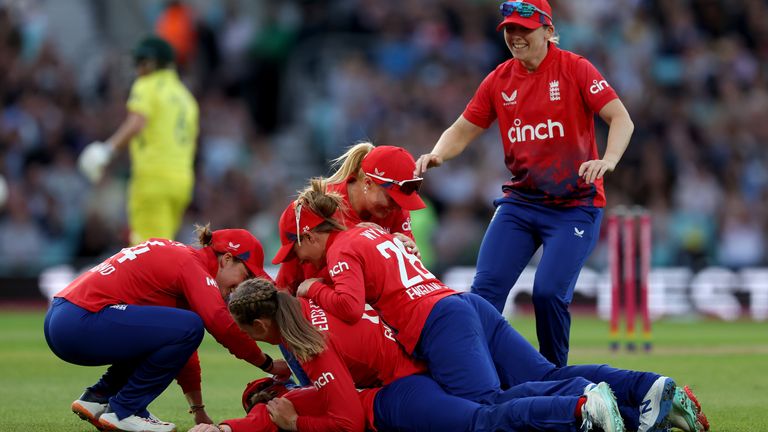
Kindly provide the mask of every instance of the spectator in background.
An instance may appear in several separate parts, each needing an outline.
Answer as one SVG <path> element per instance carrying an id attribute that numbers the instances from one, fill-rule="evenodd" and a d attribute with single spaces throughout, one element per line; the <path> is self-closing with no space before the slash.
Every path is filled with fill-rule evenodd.
<path id="1" fill-rule="evenodd" d="M 501 7 L 503 18 L 496 31 L 503 30 L 506 43 L 514 58 L 498 66 L 482 83 L 462 115 L 441 136 L 431 153 L 422 155 L 417 162 L 416 176 L 457 156 L 476 138 L 498 118 L 506 163 L 513 177 L 503 187 L 504 197 L 495 201 L 497 209 L 481 244 L 472 291 L 484 297 L 501 313 L 510 290 L 538 248 L 543 245 L 543 253 L 534 281 L 533 298 L 540 351 L 549 361 L 560 367 L 566 366 L 569 346 L 570 322 L 569 306 L 580 270 L 597 242 L 605 202 L 603 175 L 614 170 L 628 144 L 634 127 L 629 115 L 614 91 L 592 64 L 584 58 L 558 48 L 551 8 L 547 0 L 531 0 L 527 2 L 504 2 Z M 593 118 L 596 112 L 610 127 L 606 152 L 602 159 L 598 158 Z"/>
<path id="2" fill-rule="evenodd" d="M 95 142 L 86 147 L 78 161 L 80 169 L 94 182 L 100 181 L 107 164 L 114 153 L 130 145 L 132 177 L 129 187 L 128 211 L 131 234 L 130 242 L 134 245 L 153 237 L 174 239 L 184 213 L 191 199 L 194 180 L 194 160 L 198 131 L 198 106 L 196 100 L 180 80 L 173 67 L 174 51 L 165 40 L 151 35 L 140 42 L 133 53 L 139 77 L 133 85 L 127 106 L 129 112 L 123 123 L 106 142 Z"/>

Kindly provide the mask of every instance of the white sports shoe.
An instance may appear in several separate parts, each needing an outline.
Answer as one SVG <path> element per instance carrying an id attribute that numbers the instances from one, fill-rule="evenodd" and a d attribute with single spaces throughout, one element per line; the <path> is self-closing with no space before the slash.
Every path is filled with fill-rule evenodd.
<path id="1" fill-rule="evenodd" d="M 638 432 L 666 432 L 669 428 L 668 415 L 672 407 L 676 386 L 675 381 L 668 377 L 662 376 L 657 379 L 648 391 L 642 401 L 639 408 L 640 412 Z"/>
<path id="2" fill-rule="evenodd" d="M 99 417 L 107 410 L 109 404 L 105 403 L 91 402 L 79 399 L 72 402 L 71 407 L 72 411 L 82 419 L 89 422 L 97 428 L 102 431 L 103 427 L 99 421 Z"/>
<path id="3" fill-rule="evenodd" d="M 586 401 L 582 407 L 582 420 L 581 431 L 585 432 L 595 430 L 600 427 L 604 432 L 625 432 L 624 423 L 619 411 L 615 396 L 606 382 L 602 382 L 596 385 L 588 386 L 585 390 Z"/>
<path id="4" fill-rule="evenodd" d="M 175 424 L 154 419 L 140 417 L 135 415 L 129 416 L 120 420 L 114 412 L 108 412 L 100 416 L 99 421 L 104 430 L 128 432 L 175 432 L 177 428 Z"/>

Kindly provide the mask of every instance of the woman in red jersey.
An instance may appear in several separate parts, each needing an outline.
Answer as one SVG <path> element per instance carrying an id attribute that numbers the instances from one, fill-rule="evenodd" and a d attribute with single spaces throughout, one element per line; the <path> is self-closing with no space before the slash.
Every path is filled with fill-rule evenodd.
<path id="1" fill-rule="evenodd" d="M 569 347 L 570 321 L 569 306 L 580 270 L 597 242 L 605 201 L 603 175 L 614 170 L 629 142 L 634 126 L 627 111 L 613 89 L 592 64 L 581 56 L 558 48 L 551 8 L 547 0 L 530 0 L 526 2 L 504 2 L 501 6 L 503 20 L 498 26 L 513 57 L 500 65 L 485 78 L 462 114 L 441 136 L 430 153 L 419 156 L 415 176 L 457 156 L 498 118 L 505 163 L 513 177 L 502 186 L 503 196 L 495 201 L 496 210 L 480 247 L 472 291 L 482 296 L 501 312 L 511 289 L 537 249 L 543 245 L 543 253 L 535 275 L 533 294 L 538 340 L 541 353 L 556 366 L 566 366 Z M 593 117 L 597 113 L 609 126 L 606 151 L 601 159 L 598 155 Z"/>
<path id="2" fill-rule="evenodd" d="M 155 239 L 124 249 L 83 274 L 55 296 L 45 320 L 44 329 L 48 345 L 56 355 L 67 362 L 87 366 L 110 365 L 102 378 L 71 405 L 73 411 L 99 428 L 116 429 L 127 431 L 171 431 L 176 427 L 171 423 L 157 421 L 147 412 L 147 407 L 176 377 L 190 404 L 196 422 L 211 422 L 204 409 L 200 383 L 200 365 L 196 352 L 206 329 L 234 355 L 267 371 L 287 378 L 290 372 L 285 361 L 272 361 L 253 341 L 240 331 L 228 312 L 224 299 L 241 281 L 254 276 L 266 276 L 263 270 L 263 250 L 258 240 L 246 230 L 234 229 L 212 231 L 202 226 L 198 231 L 201 250 L 171 240 Z"/>
<path id="3" fill-rule="evenodd" d="M 426 207 L 418 193 L 422 179 L 414 176 L 415 162 L 412 156 L 403 148 L 391 146 L 382 146 L 374 147 L 370 142 L 361 142 L 351 147 L 341 156 L 334 161 L 337 170 L 325 180 L 326 191 L 338 193 L 343 199 L 342 211 L 337 218 L 348 228 L 363 222 L 374 222 L 400 239 L 413 254 L 419 254 L 411 228 L 410 211 Z M 277 286 L 287 289 L 294 293 L 299 283 L 306 279 L 324 273 L 325 268 L 315 268 L 310 264 L 300 265 L 296 259 L 289 259 L 282 263 L 276 279 Z"/>
<path id="4" fill-rule="evenodd" d="M 299 260 L 327 266 L 332 286 L 319 279 L 309 279 L 299 286 L 298 295 L 311 298 L 328 312 L 350 323 L 358 322 L 367 303 L 379 312 L 382 320 L 392 327 L 394 336 L 407 352 L 425 361 L 433 378 L 450 394 L 486 404 L 498 404 L 510 399 L 514 393 L 532 381 L 559 380 L 581 376 L 593 382 L 606 381 L 616 393 L 629 424 L 644 431 L 662 431 L 671 417 L 687 431 L 697 430 L 697 412 L 692 409 L 686 390 L 676 386 L 674 380 L 653 373 L 621 370 L 604 365 L 588 365 L 557 367 L 542 356 L 484 299 L 472 293 L 459 294 L 444 285 L 427 270 L 416 257 L 408 253 L 397 239 L 382 230 L 368 226 L 340 230 L 333 217 L 340 198 L 322 192 L 322 183 L 315 182 L 312 190 L 304 193 L 286 209 L 280 220 L 281 248 L 273 262 L 295 254 Z"/>
<path id="5" fill-rule="evenodd" d="M 275 383 L 268 383 L 277 398 L 265 403 L 251 404 L 255 383 L 249 384 L 243 397 L 243 404 L 248 414 L 245 418 L 225 420 L 218 425 L 197 425 L 190 432 L 234 432 L 292 430 L 363 430 L 357 416 L 363 411 L 367 430 L 383 430 L 461 432 L 496 430 L 537 430 L 570 431 L 583 424 L 596 426 L 605 422 L 604 416 L 609 416 L 612 399 L 606 383 L 583 394 L 588 381 L 581 379 L 539 384 L 535 394 L 558 392 L 558 396 L 536 397 L 522 397 L 497 405 L 482 405 L 446 394 L 425 372 L 423 365 L 408 356 L 395 341 L 390 330 L 373 310 L 367 309 L 358 323 L 346 324 L 307 299 L 296 299 L 276 290 L 269 280 L 256 278 L 243 282 L 233 294 L 229 307 L 239 326 L 256 340 L 284 344 L 299 358 L 313 380 L 313 386 L 289 391 Z M 324 336 L 324 340 L 317 337 L 318 332 Z"/>

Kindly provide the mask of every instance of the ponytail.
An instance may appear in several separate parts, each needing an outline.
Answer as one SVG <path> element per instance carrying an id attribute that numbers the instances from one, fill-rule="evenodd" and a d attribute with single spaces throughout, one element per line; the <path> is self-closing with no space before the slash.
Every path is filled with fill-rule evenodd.
<path id="1" fill-rule="evenodd" d="M 297 201 L 308 207 L 313 213 L 325 219 L 326 220 L 314 228 L 313 231 L 321 232 L 342 231 L 346 229 L 345 225 L 334 217 L 340 209 L 342 213 L 347 211 L 343 198 L 340 194 L 333 192 L 326 192 L 326 185 L 328 181 L 320 177 L 310 178 L 310 183 L 298 196 Z"/>
<path id="2" fill-rule="evenodd" d="M 338 184 L 342 183 L 349 177 L 354 175 L 357 179 L 360 175 L 360 171 L 362 160 L 374 147 L 372 143 L 364 141 L 348 148 L 346 152 L 332 161 L 331 167 L 337 170 L 325 181 L 329 184 Z"/>
<path id="3" fill-rule="evenodd" d="M 201 225 L 195 224 L 195 233 L 197 236 L 199 245 L 205 247 L 212 245 L 212 238 L 213 234 L 210 228 L 210 223 L 205 225 Z"/>
<path id="4" fill-rule="evenodd" d="M 233 317 L 238 323 L 246 325 L 251 324 L 255 319 L 268 318 L 272 319 L 279 329 L 282 338 L 291 352 L 302 362 L 309 360 L 323 351 L 326 346 L 323 334 L 308 322 L 302 313 L 299 301 L 287 293 L 278 291 L 272 282 L 263 278 L 254 278 L 242 282 L 231 295 L 228 307 Z"/>

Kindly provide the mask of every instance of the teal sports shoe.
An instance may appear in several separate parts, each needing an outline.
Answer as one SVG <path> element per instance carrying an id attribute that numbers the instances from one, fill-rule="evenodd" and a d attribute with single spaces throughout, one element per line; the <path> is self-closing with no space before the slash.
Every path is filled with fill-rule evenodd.
<path id="1" fill-rule="evenodd" d="M 708 431 L 710 427 L 707 417 L 701 410 L 701 406 L 691 389 L 687 385 L 683 388 L 676 387 L 672 407 L 668 417 L 670 426 L 678 428 L 686 432 L 695 432 Z"/>
<path id="2" fill-rule="evenodd" d="M 585 390 L 586 401 L 582 406 L 582 420 L 581 431 L 584 432 L 596 430 L 602 430 L 605 432 L 625 432 L 623 420 L 619 411 L 615 396 L 609 386 L 605 381 L 598 384 L 589 386 Z"/>
<path id="3" fill-rule="evenodd" d="M 675 381 L 668 377 L 663 376 L 658 378 L 647 392 L 641 403 L 639 408 L 640 412 L 638 432 L 667 432 L 669 428 L 669 424 L 668 417 L 672 408 L 676 387 Z"/>

